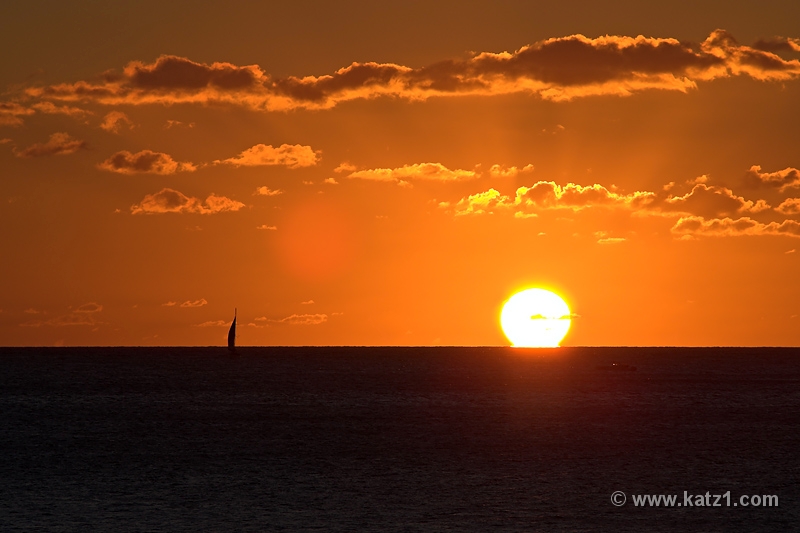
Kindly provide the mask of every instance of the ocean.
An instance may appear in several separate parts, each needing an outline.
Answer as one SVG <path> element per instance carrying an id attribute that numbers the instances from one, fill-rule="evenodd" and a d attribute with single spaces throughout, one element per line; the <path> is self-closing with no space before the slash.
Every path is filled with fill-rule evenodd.
<path id="1" fill-rule="evenodd" d="M 284 531 L 411 532 L 800 531 L 800 348 L 605 348 L 515 349 L 503 347 L 409 347 L 241 348 L 234 358 L 223 348 L 163 348 L 0 348 L 0 532 L 62 531 L 143 532 L 259 532 Z M 673 502 L 641 503 L 646 496 L 676 496 Z"/>

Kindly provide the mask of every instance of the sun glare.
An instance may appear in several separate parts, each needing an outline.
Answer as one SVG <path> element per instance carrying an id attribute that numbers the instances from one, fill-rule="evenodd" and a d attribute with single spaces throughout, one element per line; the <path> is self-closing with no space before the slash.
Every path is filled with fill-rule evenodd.
<path id="1" fill-rule="evenodd" d="M 514 294 L 504 305 L 501 313 L 500 320 L 503 331 L 514 347 L 557 347 L 566 334 L 571 324 L 569 308 L 562 298 L 553 292 L 544 289 L 532 288 Z"/>

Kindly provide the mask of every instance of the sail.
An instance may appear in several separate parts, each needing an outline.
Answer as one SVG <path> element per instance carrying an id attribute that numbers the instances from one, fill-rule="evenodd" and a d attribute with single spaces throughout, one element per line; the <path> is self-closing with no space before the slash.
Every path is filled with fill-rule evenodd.
<path id="1" fill-rule="evenodd" d="M 229 350 L 234 351 L 235 349 L 236 325 L 236 308 L 235 310 L 234 318 L 231 324 L 228 335 L 228 346 Z"/>

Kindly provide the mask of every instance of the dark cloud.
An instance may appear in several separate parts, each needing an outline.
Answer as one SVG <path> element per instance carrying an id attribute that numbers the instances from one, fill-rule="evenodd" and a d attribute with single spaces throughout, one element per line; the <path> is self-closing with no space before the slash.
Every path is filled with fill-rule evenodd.
<path id="1" fill-rule="evenodd" d="M 753 44 L 754 49 L 775 53 L 782 52 L 800 52 L 800 39 L 795 39 L 783 37 L 775 37 L 770 39 L 760 39 Z"/>
<path id="2" fill-rule="evenodd" d="M 732 190 L 722 187 L 705 185 L 705 183 L 697 183 L 690 192 L 682 196 L 672 196 L 657 204 L 657 208 L 666 212 L 680 212 L 712 218 L 730 216 L 747 213 L 756 213 L 769 209 L 769 205 L 762 200 L 754 202 L 734 194 Z"/>
<path id="3" fill-rule="evenodd" d="M 790 188 L 800 188 L 800 170 L 790 167 L 774 172 L 762 172 L 760 166 L 754 164 L 745 174 L 743 180 L 743 185 L 748 188 L 758 189 L 763 188 L 776 188 L 783 192 Z"/>
<path id="4" fill-rule="evenodd" d="M 257 110 L 326 109 L 345 101 L 389 96 L 411 100 L 422 100 L 438 96 L 507 94 L 525 92 L 550 100 L 560 101 L 593 95 L 627 95 L 650 89 L 686 91 L 697 87 L 698 82 L 739 75 L 765 81 L 791 80 L 800 76 L 800 61 L 781 58 L 776 52 L 800 49 L 797 39 L 760 41 L 753 47 L 741 45 L 725 30 L 715 30 L 704 42 L 694 43 L 668 38 L 605 36 L 596 38 L 574 35 L 540 41 L 511 52 L 482 52 L 463 60 L 448 59 L 418 69 L 390 63 L 354 63 L 329 75 L 279 78 L 268 77 L 257 65 L 239 66 L 228 63 L 198 63 L 179 56 L 161 56 L 154 63 L 131 62 L 118 74 L 110 73 L 97 83 L 84 81 L 28 89 L 25 94 L 30 100 L 71 102 L 92 101 L 107 105 L 125 104 L 224 103 L 247 106 Z M 26 111 L 19 109 L 0 114 L 9 123 L 19 122 Z"/>
<path id="5" fill-rule="evenodd" d="M 471 61 L 474 75 L 501 75 L 505 77 L 535 79 L 561 86 L 571 86 L 601 83 L 643 74 L 658 74 L 667 73 L 677 76 L 688 75 L 691 69 L 700 70 L 721 64 L 724 60 L 701 52 L 689 45 L 673 39 L 651 39 L 640 36 L 635 38 L 616 36 L 611 36 L 589 39 L 580 34 L 567 37 L 547 40 L 531 46 L 524 47 L 513 54 L 482 54 Z"/>
<path id="6" fill-rule="evenodd" d="M 125 174 L 145 173 L 162 174 L 172 174 L 181 171 L 195 171 L 197 166 L 189 162 L 175 162 L 170 155 L 163 153 L 155 152 L 148 150 L 144 150 L 134 154 L 128 151 L 120 151 L 98 165 L 98 168 L 108 171 Z"/>
<path id="7" fill-rule="evenodd" d="M 274 80 L 272 86 L 277 94 L 299 101 L 319 102 L 323 103 L 333 95 L 351 91 L 361 91 L 370 92 L 370 89 L 378 89 L 391 85 L 393 81 L 399 80 L 400 75 L 411 71 L 407 67 L 391 64 L 370 63 L 354 63 L 348 67 L 340 69 L 332 75 L 317 77 L 298 78 L 294 77 Z"/>
<path id="8" fill-rule="evenodd" d="M 153 63 L 148 65 L 138 61 L 130 63 L 124 70 L 125 79 L 135 88 L 172 90 L 176 89 L 195 90 L 210 87 L 214 87 L 229 91 L 256 88 L 263 77 L 261 70 L 255 66 L 239 67 L 229 63 L 214 63 L 210 65 L 197 63 L 181 57 L 169 55 L 163 55 Z"/>

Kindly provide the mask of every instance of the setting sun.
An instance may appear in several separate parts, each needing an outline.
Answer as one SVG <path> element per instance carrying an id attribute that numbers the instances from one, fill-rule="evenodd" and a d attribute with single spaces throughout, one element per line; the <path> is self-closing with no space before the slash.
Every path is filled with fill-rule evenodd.
<path id="1" fill-rule="evenodd" d="M 514 347 L 557 347 L 566 334 L 571 324 L 569 308 L 562 298 L 554 293 L 543 289 L 533 288 L 516 293 L 504 304 L 500 318 L 502 329 Z"/>

